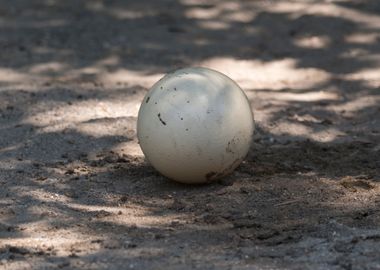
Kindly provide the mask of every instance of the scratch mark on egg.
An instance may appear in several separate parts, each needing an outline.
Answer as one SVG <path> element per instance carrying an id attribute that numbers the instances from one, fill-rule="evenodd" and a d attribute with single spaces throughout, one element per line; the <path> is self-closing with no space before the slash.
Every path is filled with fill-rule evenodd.
<path id="1" fill-rule="evenodd" d="M 161 114 L 159 112 L 158 115 L 157 115 L 159 119 L 160 122 L 164 125 L 166 125 L 166 122 L 162 120 L 164 119 L 161 118 Z"/>

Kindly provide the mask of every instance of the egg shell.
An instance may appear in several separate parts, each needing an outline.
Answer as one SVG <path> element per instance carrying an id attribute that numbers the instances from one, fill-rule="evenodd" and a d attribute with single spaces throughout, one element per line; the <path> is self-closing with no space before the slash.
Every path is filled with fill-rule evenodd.
<path id="1" fill-rule="evenodd" d="M 141 148 L 146 158 L 156 170 L 165 176 L 178 182 L 195 184 L 209 182 L 220 178 L 230 173 L 242 162 L 250 148 L 254 129 L 254 119 L 250 104 L 245 94 L 233 80 L 219 72 L 206 68 L 197 67 L 181 69 L 166 75 L 151 88 L 144 98 L 138 113 L 137 134 Z"/>

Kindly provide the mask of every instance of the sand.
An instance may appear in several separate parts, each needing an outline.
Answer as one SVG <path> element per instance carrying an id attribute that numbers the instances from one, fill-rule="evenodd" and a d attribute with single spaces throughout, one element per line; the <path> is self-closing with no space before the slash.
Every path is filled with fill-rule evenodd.
<path id="1" fill-rule="evenodd" d="M 144 0 L 136 1 L 32 0 L 26 1 L 0 0 L 0 269 L 302 269 L 380 269 L 380 19 L 380 4 L 378 0 L 336 1 L 258 1 Z M 150 86 L 167 72 L 185 66 L 205 66 L 224 72 L 244 89 L 255 113 L 256 125 L 255 139 L 247 158 L 233 174 L 212 184 L 199 186 L 179 185 L 161 176 L 145 161 L 136 137 L 136 119 L 139 105 Z"/>

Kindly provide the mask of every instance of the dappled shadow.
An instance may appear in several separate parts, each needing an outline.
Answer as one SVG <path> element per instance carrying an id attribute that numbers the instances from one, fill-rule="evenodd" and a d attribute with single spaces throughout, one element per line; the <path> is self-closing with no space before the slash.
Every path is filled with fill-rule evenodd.
<path id="1" fill-rule="evenodd" d="M 314 265 L 349 269 L 355 262 L 376 266 L 379 256 L 367 250 L 378 250 L 380 156 L 379 87 L 379 17 L 376 1 L 301 2 L 234 1 L 217 1 L 207 4 L 195 1 L 2 1 L 0 5 L 0 172 L 0 263 L 17 267 L 32 262 L 39 267 L 81 268 L 122 267 L 167 269 L 208 264 L 209 269 L 221 269 L 235 266 L 280 267 Z M 148 87 L 163 74 L 180 66 L 199 65 L 212 67 L 228 74 L 244 88 L 255 111 L 257 127 L 254 143 L 245 161 L 232 175 L 210 185 L 187 186 L 168 181 L 145 162 L 136 139 L 135 126 L 138 107 Z"/>

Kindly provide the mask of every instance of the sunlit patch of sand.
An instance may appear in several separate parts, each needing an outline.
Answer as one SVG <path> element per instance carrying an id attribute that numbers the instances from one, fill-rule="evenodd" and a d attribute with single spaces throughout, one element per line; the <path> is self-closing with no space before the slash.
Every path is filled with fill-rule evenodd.
<path id="1" fill-rule="evenodd" d="M 110 118 L 136 117 L 140 106 L 140 100 L 135 98 L 131 99 L 121 100 L 105 100 L 101 101 L 97 100 L 90 100 L 73 103 L 72 105 L 64 104 L 54 109 L 32 114 L 24 118 L 23 123 L 32 125 L 43 128 L 41 131 L 46 132 L 53 132 L 61 130 L 71 124 L 75 124 L 82 123 L 91 120 Z"/>
<path id="2" fill-rule="evenodd" d="M 138 157 L 143 157 L 144 155 L 139 145 L 136 140 L 132 140 L 134 141 L 131 141 L 120 143 L 110 149 L 116 153 L 129 153 L 127 154 L 133 156 Z"/>
<path id="3" fill-rule="evenodd" d="M 359 44 L 372 44 L 378 42 L 380 35 L 375 33 L 354 33 L 345 37 L 346 42 L 350 43 Z"/>
<path id="4" fill-rule="evenodd" d="M 182 1 L 184 5 L 189 6 L 186 10 L 185 16 L 190 19 L 195 19 L 203 26 L 207 26 L 207 22 L 216 24 L 218 22 L 224 22 L 225 29 L 229 28 L 229 23 L 238 22 L 243 23 L 251 22 L 256 14 L 252 9 L 252 5 L 251 7 L 246 9 L 242 8 L 242 3 L 236 3 L 231 1 L 225 2 L 220 2 L 216 5 L 209 4 L 208 8 L 190 7 L 192 5 L 197 5 L 192 1 Z M 198 3 L 198 5 L 201 4 L 203 3 Z"/>
<path id="5" fill-rule="evenodd" d="M 323 1 L 317 1 L 311 4 L 307 1 L 296 1 L 290 4 L 287 2 L 277 2 L 271 1 L 271 12 L 284 13 L 289 13 L 290 18 L 294 19 L 300 16 L 304 16 L 309 14 L 312 16 L 316 16 L 335 17 L 339 19 L 345 19 L 349 21 L 355 22 L 370 27 L 375 27 L 375 28 L 380 26 L 380 17 L 366 12 L 332 3 L 323 3 Z"/>
<path id="6" fill-rule="evenodd" d="M 324 143 L 331 142 L 340 137 L 345 135 L 345 133 L 334 127 L 328 128 L 322 129 L 324 130 L 317 131 L 312 128 L 301 123 L 291 123 L 287 121 L 280 121 L 282 122 L 277 122 L 275 126 L 270 130 L 272 134 L 280 136 L 284 134 L 296 137 L 308 138 L 309 139 L 318 142 L 322 142 Z"/>
<path id="7" fill-rule="evenodd" d="M 30 81 L 34 78 L 30 75 L 25 73 L 22 73 L 10 68 L 0 68 L 0 82 L 15 83 L 17 83 Z"/>
<path id="8" fill-rule="evenodd" d="M 378 96 L 370 96 L 366 95 L 368 96 L 357 97 L 357 98 L 350 101 L 348 101 L 344 103 L 332 106 L 331 110 L 332 109 L 333 109 L 337 111 L 345 111 L 345 116 L 349 116 L 356 117 L 358 112 L 365 110 L 365 109 L 378 106 L 380 103 L 380 97 Z"/>
<path id="9" fill-rule="evenodd" d="M 163 74 L 146 74 L 142 72 L 133 71 L 125 69 L 119 69 L 115 71 L 103 74 L 99 74 L 98 79 L 100 81 L 106 83 L 124 82 L 130 84 L 135 85 L 139 85 L 145 87 L 150 87 L 163 76 L 165 75 Z"/>
<path id="10" fill-rule="evenodd" d="M 329 37 L 325 36 L 302 36 L 304 37 L 299 37 L 294 40 L 294 42 L 297 46 L 302 48 L 319 49 L 326 49 L 330 45 L 331 41 Z"/>
<path id="11" fill-rule="evenodd" d="M 224 73 L 233 79 L 245 90 L 252 89 L 265 89 L 278 90 L 287 87 L 295 89 L 305 89 L 324 82 L 330 78 L 330 75 L 326 72 L 316 68 L 305 68 L 301 69 L 297 68 L 297 61 L 290 58 L 275 61 L 267 62 L 256 60 L 239 60 L 227 57 L 219 57 L 206 60 L 199 64 L 206 67 L 212 68 Z"/>
<path id="12" fill-rule="evenodd" d="M 70 67 L 66 64 L 57 62 L 49 62 L 47 63 L 42 63 L 34 65 L 29 69 L 29 72 L 33 74 L 38 74 L 48 72 L 54 72 L 56 73 L 61 72 L 69 68 Z"/>
<path id="13" fill-rule="evenodd" d="M 339 100 L 341 100 L 340 96 L 336 93 L 324 91 L 311 91 L 313 92 L 299 93 L 280 92 L 273 95 L 273 93 L 266 93 L 264 92 L 260 93 L 260 98 L 265 98 L 269 100 L 293 101 L 302 102 L 330 101 Z M 248 97 L 252 96 L 252 94 L 248 93 Z"/>

